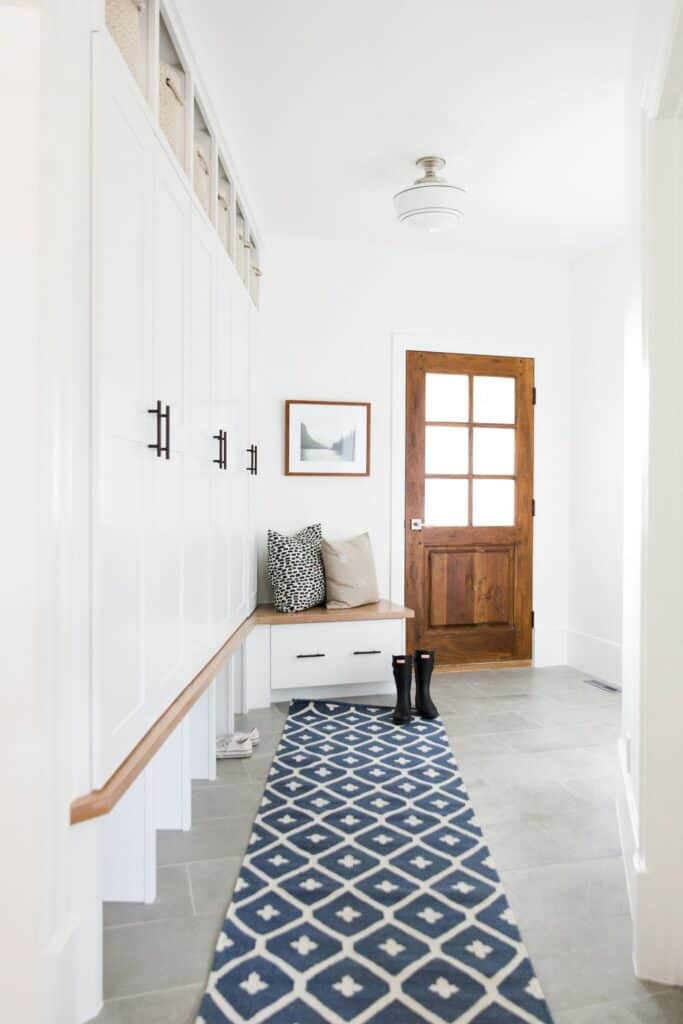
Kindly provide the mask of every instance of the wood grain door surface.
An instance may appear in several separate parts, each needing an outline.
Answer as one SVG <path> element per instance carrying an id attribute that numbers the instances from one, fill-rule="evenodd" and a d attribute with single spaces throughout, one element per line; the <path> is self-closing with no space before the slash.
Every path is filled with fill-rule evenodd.
<path id="1" fill-rule="evenodd" d="M 408 650 L 418 647 L 436 650 L 437 666 L 454 666 L 530 662 L 532 649 L 532 557 L 534 361 L 528 358 L 459 355 L 411 351 L 406 354 L 406 604 L 415 610 L 415 619 L 407 621 Z"/>

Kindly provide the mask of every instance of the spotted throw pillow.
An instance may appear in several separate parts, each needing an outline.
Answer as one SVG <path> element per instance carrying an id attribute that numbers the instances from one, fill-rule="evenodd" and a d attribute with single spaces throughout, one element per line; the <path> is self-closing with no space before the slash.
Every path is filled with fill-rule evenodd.
<path id="1" fill-rule="evenodd" d="M 289 537 L 269 529 L 268 536 L 267 574 L 273 590 L 274 609 L 283 612 L 292 612 L 304 610 L 322 604 L 325 600 L 325 580 L 320 551 L 322 536 L 321 524 L 314 524 Z"/>

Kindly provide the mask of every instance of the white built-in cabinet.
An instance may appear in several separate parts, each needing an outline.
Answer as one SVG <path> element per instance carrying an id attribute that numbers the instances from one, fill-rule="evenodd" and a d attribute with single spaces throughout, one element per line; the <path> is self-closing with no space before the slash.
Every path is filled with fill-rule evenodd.
<path id="1" fill-rule="evenodd" d="M 101 786 L 154 722 L 254 606 L 256 588 L 254 543 L 250 523 L 249 345 L 257 311 L 224 245 L 156 124 L 155 118 L 111 38 L 104 32 L 93 36 L 93 310 L 93 787 Z"/>

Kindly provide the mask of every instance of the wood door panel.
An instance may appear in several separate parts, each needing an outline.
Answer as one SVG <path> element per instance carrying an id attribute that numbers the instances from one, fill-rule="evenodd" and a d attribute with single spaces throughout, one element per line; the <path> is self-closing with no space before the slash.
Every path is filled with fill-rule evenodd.
<path id="1" fill-rule="evenodd" d="M 425 572 L 429 593 L 429 610 L 428 625 L 430 629 L 446 626 L 512 624 L 515 580 L 514 563 L 514 551 L 513 547 L 427 549 Z"/>
<path id="2" fill-rule="evenodd" d="M 415 619 L 408 623 L 408 646 L 434 648 L 439 662 L 456 666 L 497 661 L 525 661 L 531 658 L 532 630 L 531 591 L 533 428 L 533 359 L 408 352 L 407 359 L 406 416 L 406 601 L 415 611 Z M 462 400 L 448 419 L 449 408 L 439 405 L 439 424 L 469 430 L 469 458 L 466 472 L 436 473 L 428 471 L 426 457 L 427 425 L 438 421 L 428 417 L 426 398 L 427 374 L 467 375 L 469 382 L 468 416 L 463 421 Z M 479 472 L 473 450 L 473 439 L 487 430 L 514 431 L 514 469 L 509 465 L 490 473 Z M 498 377 L 514 380 L 514 422 L 508 405 L 506 411 L 487 405 L 487 422 L 476 419 L 475 387 L 483 390 L 488 384 L 480 379 Z M 468 489 L 468 509 L 465 518 L 462 504 L 452 511 L 446 495 L 439 507 L 425 507 L 426 480 L 437 477 L 455 480 Z M 484 520 L 473 496 L 479 480 L 507 480 L 508 495 L 490 501 Z M 514 523 L 508 491 L 514 486 Z M 413 519 L 423 524 L 419 530 L 410 529 Z M 475 525 L 476 521 L 493 523 L 497 522 L 511 525 Z M 452 521 L 466 525 L 436 525 Z M 425 522 L 425 512 L 434 519 Z"/>
<path id="3" fill-rule="evenodd" d="M 513 655 L 510 650 L 516 647 L 518 640 L 517 630 L 511 625 L 493 626 L 482 625 L 472 628 L 462 627 L 444 630 L 426 630 L 420 645 L 437 651 L 437 665 L 475 665 L 479 663 L 486 663 L 524 660 Z"/>

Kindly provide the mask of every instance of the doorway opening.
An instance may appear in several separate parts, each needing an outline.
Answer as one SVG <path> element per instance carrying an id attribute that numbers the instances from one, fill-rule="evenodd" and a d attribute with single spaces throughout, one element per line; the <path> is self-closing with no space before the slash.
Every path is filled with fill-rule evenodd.
<path id="1" fill-rule="evenodd" d="M 405 600 L 416 616 L 407 623 L 407 648 L 434 648 L 439 666 L 447 669 L 531 664 L 533 619 L 532 590 L 533 453 L 534 360 L 530 358 L 466 355 L 437 352 L 407 351 L 406 358 L 405 529 Z"/>

